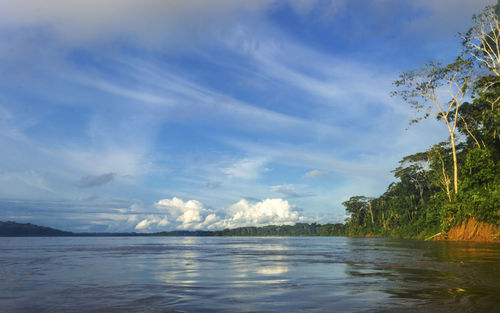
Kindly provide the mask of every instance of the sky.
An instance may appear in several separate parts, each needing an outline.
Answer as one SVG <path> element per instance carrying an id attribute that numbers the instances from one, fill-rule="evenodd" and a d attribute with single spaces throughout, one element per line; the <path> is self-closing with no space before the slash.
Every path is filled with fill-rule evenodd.
<path id="1" fill-rule="evenodd" d="M 28 1 L 0 0 L 0 220 L 27 222 L 73 231 L 129 231 L 146 232 L 182 229 L 216 229 L 302 222 L 337 223 L 347 218 L 341 203 L 354 195 L 379 196 L 394 179 L 391 172 L 403 156 L 421 151 L 446 138 L 447 132 L 438 122 L 430 120 L 408 127 L 415 114 L 401 99 L 391 97 L 392 83 L 402 72 L 423 66 L 427 61 L 451 62 L 460 52 L 460 40 L 456 35 L 472 25 L 471 17 L 495 0 L 372 0 L 346 1 L 266 0 L 244 1 L 222 0 L 105 0 L 34 0 Z"/>

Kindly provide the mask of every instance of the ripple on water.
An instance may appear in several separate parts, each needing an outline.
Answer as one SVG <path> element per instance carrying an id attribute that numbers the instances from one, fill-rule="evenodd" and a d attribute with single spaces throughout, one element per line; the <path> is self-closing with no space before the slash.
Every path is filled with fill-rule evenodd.
<path id="1" fill-rule="evenodd" d="M 221 238 L 191 237 L 103 238 L 89 237 L 85 238 L 23 238 L 0 239 L 0 301 L 3 312 L 303 312 L 471 312 L 494 312 L 500 302 L 500 245 L 456 244 L 368 238 Z"/>

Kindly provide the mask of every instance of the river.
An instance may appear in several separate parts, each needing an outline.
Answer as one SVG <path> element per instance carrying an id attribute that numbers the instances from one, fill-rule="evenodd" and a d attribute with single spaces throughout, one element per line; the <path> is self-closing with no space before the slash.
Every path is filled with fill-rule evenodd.
<path id="1" fill-rule="evenodd" d="M 7 312 L 420 312 L 500 312 L 500 244 L 432 242 L 370 238 L 321 237 L 56 237 L 49 238 L 33 237 L 29 238 L 0 238 L 0 312 Z"/>

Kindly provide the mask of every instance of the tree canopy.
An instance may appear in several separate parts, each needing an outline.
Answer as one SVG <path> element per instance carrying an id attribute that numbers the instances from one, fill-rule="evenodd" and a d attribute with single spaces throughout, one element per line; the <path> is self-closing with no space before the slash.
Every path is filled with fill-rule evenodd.
<path id="1" fill-rule="evenodd" d="M 437 143 L 425 151 L 404 157 L 393 171 L 396 181 L 388 186 L 387 191 L 377 198 L 354 196 L 343 203 L 349 216 L 346 225 L 346 232 L 351 235 L 364 235 L 371 233 L 378 235 L 414 238 L 422 238 L 446 231 L 451 227 L 470 218 L 498 225 L 500 218 L 500 60 L 500 24 L 499 20 L 500 4 L 486 8 L 482 14 L 473 17 L 475 25 L 462 35 L 464 49 L 454 62 L 445 65 L 435 62 L 431 62 L 419 69 L 403 73 L 394 83 L 395 87 L 393 94 L 416 110 L 417 114 L 411 124 L 434 116 L 445 125 L 449 135 L 449 141 Z"/>

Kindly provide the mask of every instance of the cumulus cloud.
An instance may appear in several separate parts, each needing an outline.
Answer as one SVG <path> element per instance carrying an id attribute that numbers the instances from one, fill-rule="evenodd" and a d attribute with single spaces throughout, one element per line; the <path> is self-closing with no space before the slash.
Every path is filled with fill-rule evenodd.
<path id="1" fill-rule="evenodd" d="M 211 212 L 205 208 L 204 208 L 203 204 L 196 200 L 190 200 L 185 202 L 181 199 L 175 197 L 171 199 L 165 199 L 161 200 L 157 203 L 157 207 L 168 214 L 178 223 L 177 228 L 184 229 L 200 229 L 202 225 L 206 218 Z"/>
<path id="2" fill-rule="evenodd" d="M 135 227 L 136 230 L 145 231 L 143 230 L 148 230 L 154 228 L 159 228 L 167 226 L 169 223 L 167 218 L 166 217 L 149 216 L 149 217 L 144 219 L 138 223 Z"/>
<path id="3" fill-rule="evenodd" d="M 207 208 L 200 202 L 196 200 L 191 200 L 185 201 L 174 196 L 172 199 L 162 199 L 156 203 L 159 213 L 155 215 L 150 215 L 140 221 L 134 228 L 143 231 L 152 230 L 156 231 L 165 230 L 164 226 L 170 226 L 177 229 L 210 229 L 208 230 L 251 226 L 261 226 L 273 224 L 279 225 L 310 221 L 311 219 L 301 215 L 288 201 L 281 199 L 267 199 L 253 203 L 243 199 L 229 207 L 217 210 Z"/>
<path id="4" fill-rule="evenodd" d="M 86 188 L 104 185 L 110 182 L 115 178 L 115 174 L 113 173 L 105 173 L 105 174 L 94 176 L 86 176 L 82 178 L 81 179 L 77 185 L 81 188 Z"/>
<path id="5" fill-rule="evenodd" d="M 255 158 L 251 159 L 249 158 L 245 158 L 234 163 L 229 167 L 223 169 L 223 172 L 227 175 L 234 178 L 249 179 L 254 179 L 260 177 L 261 173 L 267 170 L 264 166 L 267 161 L 263 158 Z"/>
<path id="6" fill-rule="evenodd" d="M 231 228 L 247 226 L 263 226 L 271 224 L 293 224 L 297 222 L 306 221 L 306 217 L 302 216 L 290 205 L 288 201 L 281 199 L 268 199 L 255 203 L 250 203 L 246 200 L 243 199 L 228 208 L 228 216 L 218 224 L 224 228 Z"/>

